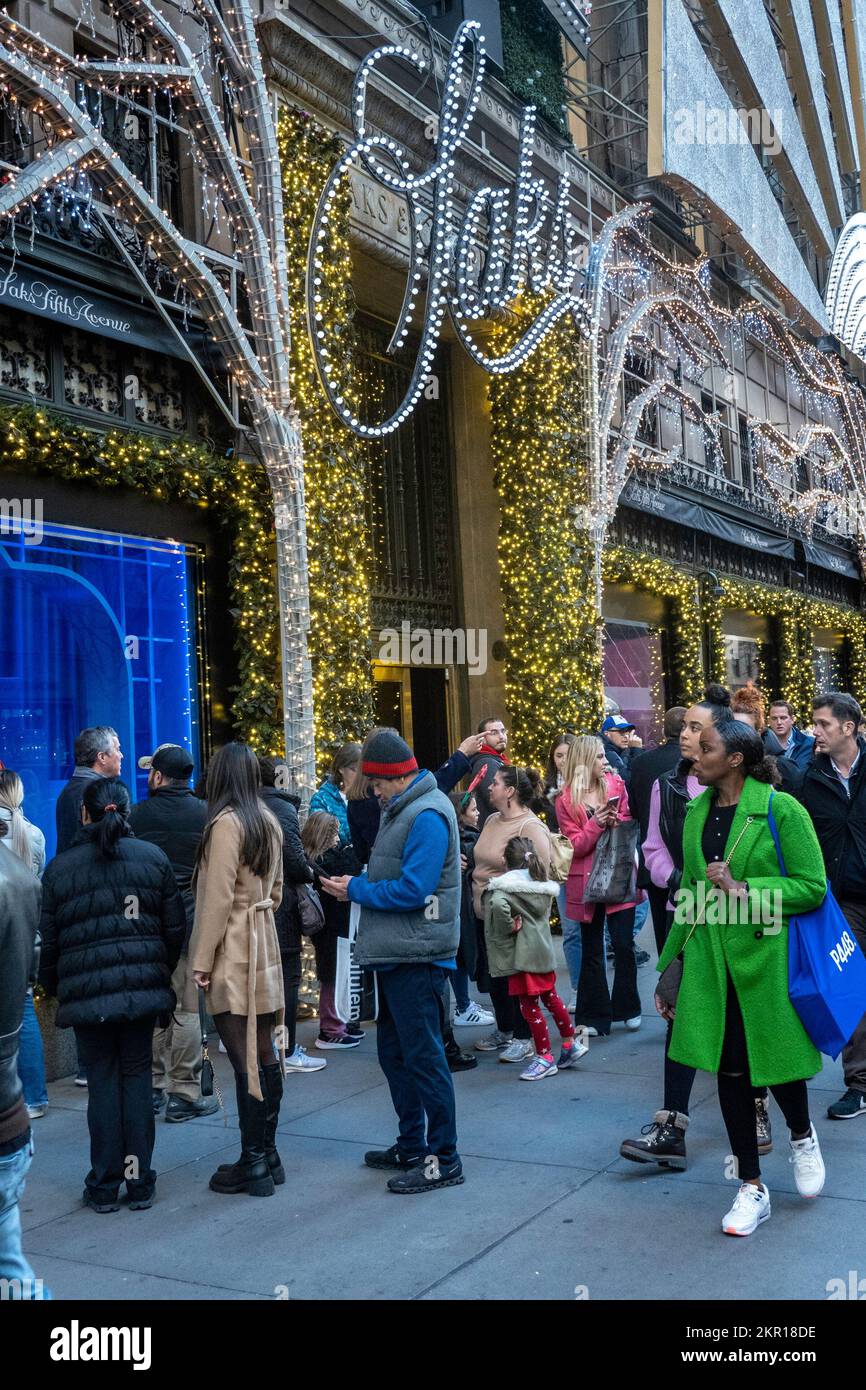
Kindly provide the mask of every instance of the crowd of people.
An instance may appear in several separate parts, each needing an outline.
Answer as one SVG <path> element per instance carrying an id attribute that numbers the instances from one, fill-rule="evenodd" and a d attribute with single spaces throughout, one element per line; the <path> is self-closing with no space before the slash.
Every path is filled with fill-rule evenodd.
<path id="1" fill-rule="evenodd" d="M 138 762 L 148 775 L 148 797 L 132 806 L 117 733 L 109 727 L 85 728 L 75 742 L 75 771 L 56 802 L 57 853 L 46 866 L 44 835 L 23 815 L 24 785 L 13 769 L 0 772 L 0 1275 L 12 1279 L 32 1276 L 21 1250 L 18 1201 L 33 1152 L 32 1127 L 49 1105 L 33 986 L 57 999 L 56 1026 L 75 1030 L 79 1083 L 87 1086 L 90 1161 L 82 1200 L 97 1214 L 117 1212 L 124 1187 L 129 1210 L 147 1210 L 154 1202 L 156 1118 L 178 1124 L 216 1113 L 220 1102 L 201 1081 L 210 1063 L 204 1042 L 211 1018 L 234 1076 L 241 1153 L 209 1178 L 215 1194 L 269 1196 L 286 1180 L 276 1141 L 286 1078 L 322 1071 L 326 1053 L 354 1050 L 367 1038 L 344 988 L 347 960 L 375 984 L 377 1053 L 397 1117 L 397 1142 L 363 1157 L 395 1194 L 423 1194 L 463 1182 L 453 1076 L 493 1054 L 532 1083 L 591 1059 L 591 1039 L 642 1027 L 637 934 L 649 913 L 658 957 L 655 1007 L 667 1025 L 661 1066 L 661 1108 L 619 1152 L 632 1162 L 685 1169 L 690 1096 L 697 1069 L 717 1074 L 719 1103 L 741 1183 L 722 1230 L 748 1236 L 771 1214 L 759 1159 L 773 1149 L 769 1096 L 784 1116 L 797 1189 L 805 1198 L 819 1195 L 826 1173 L 805 1084 L 822 1062 L 788 996 L 787 923 L 822 903 L 829 881 L 858 945 L 866 948 L 866 746 L 861 709 L 851 694 L 831 692 L 815 697 L 811 733 L 797 727 L 790 703 L 764 700 L 752 683 L 734 692 L 712 685 L 695 705 L 666 711 L 663 741 L 647 751 L 626 717 L 610 713 L 597 733 L 557 733 L 544 773 L 512 764 L 503 720 L 488 717 L 437 771 L 422 769 L 398 731 L 381 727 L 340 749 L 302 824 L 286 764 L 234 741 L 216 752 L 195 791 L 190 750 L 166 743 Z M 779 930 L 706 924 L 695 904 L 706 887 L 747 906 L 759 889 L 779 895 Z M 833 1121 L 866 1114 L 866 999 L 863 1018 L 843 1051 L 846 1093 L 828 1109 Z M 314 946 L 319 984 L 319 1029 L 311 1056 L 296 1040 L 304 935 Z M 556 934 L 560 934 L 571 997 L 558 994 Z M 454 1035 L 486 1028 L 467 1051 Z"/>

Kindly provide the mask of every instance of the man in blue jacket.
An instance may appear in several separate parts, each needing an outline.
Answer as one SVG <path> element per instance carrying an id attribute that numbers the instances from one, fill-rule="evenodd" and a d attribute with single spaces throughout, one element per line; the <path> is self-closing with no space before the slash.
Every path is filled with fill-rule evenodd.
<path id="1" fill-rule="evenodd" d="M 794 722 L 794 712 L 789 702 L 783 699 L 772 701 L 769 711 L 768 722 L 769 726 L 764 735 L 764 742 L 767 753 L 789 759 L 801 772 L 806 770 L 811 762 L 815 749 L 814 737 L 797 728 Z"/>
<path id="2" fill-rule="evenodd" d="M 389 1150 L 367 1152 L 365 1162 L 372 1168 L 399 1171 L 388 1183 L 389 1191 L 411 1195 L 464 1182 L 457 1144 L 454 1088 L 441 1036 L 439 1004 L 448 969 L 453 969 L 459 940 L 461 883 L 459 835 L 453 807 L 430 771 L 419 770 L 413 752 L 394 729 L 384 729 L 367 741 L 362 768 L 382 806 L 381 824 L 369 860 L 367 874 L 322 879 L 322 887 L 337 898 L 360 903 L 361 915 L 356 948 L 358 964 L 376 970 L 379 996 L 378 1055 L 399 1121 L 398 1141 Z"/>

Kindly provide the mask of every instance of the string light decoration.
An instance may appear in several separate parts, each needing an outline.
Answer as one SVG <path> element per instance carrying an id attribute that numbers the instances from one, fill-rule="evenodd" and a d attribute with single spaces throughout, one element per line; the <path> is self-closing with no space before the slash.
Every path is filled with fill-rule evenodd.
<path id="1" fill-rule="evenodd" d="M 342 149 L 339 139 L 303 112 L 282 106 L 277 125 L 283 184 L 291 330 L 291 371 L 304 435 L 309 579 L 311 614 L 310 646 L 319 772 L 322 776 L 336 748 L 346 741 L 361 741 L 374 722 L 370 659 L 370 575 L 372 570 L 366 509 L 369 470 L 368 445 L 335 419 L 320 384 L 304 319 L 306 258 L 314 214 L 322 188 Z M 340 328 L 340 368 L 348 391 L 359 401 L 375 388 L 363 378 L 352 322 L 353 305 L 347 288 L 352 271 L 349 238 L 350 192 L 345 188 L 331 203 L 326 283 L 318 296 L 323 321 Z"/>
<path id="2" fill-rule="evenodd" d="M 274 503 L 280 684 L 285 753 L 296 791 L 307 798 L 315 781 L 311 669 L 307 649 L 309 618 L 303 464 L 300 437 L 289 389 L 289 315 L 280 167 L 272 112 L 256 38 L 251 0 L 193 0 L 179 8 L 184 28 L 177 27 L 149 0 L 110 0 L 106 5 L 124 39 L 119 57 L 107 61 L 67 55 L 5 14 L 0 15 L 0 78 L 19 108 L 51 135 L 51 144 L 0 187 L 0 218 L 13 220 L 73 171 L 86 176 L 98 198 L 93 211 L 115 246 L 137 246 L 141 264 L 132 268 L 159 315 L 168 317 L 147 271 L 162 266 L 195 304 L 249 416 L 248 447 L 263 463 Z M 189 239 L 125 162 L 123 122 L 105 123 L 102 106 L 128 103 L 138 93 L 168 93 L 177 103 L 177 132 L 189 142 L 191 162 L 203 171 L 242 270 L 248 315 L 234 305 L 206 251 Z M 96 95 L 93 113 L 71 95 L 80 86 Z M 198 364 L 184 334 L 174 331 L 198 369 Z"/>
<path id="3" fill-rule="evenodd" d="M 276 600 L 273 558 L 273 510 L 267 478 L 259 467 L 242 459 L 230 461 L 187 438 L 167 440 L 132 431 L 114 429 L 100 435 L 38 408 L 2 406 L 0 410 L 0 468 L 50 475 L 107 488 L 128 487 L 157 500 L 180 501 L 211 509 L 218 523 L 227 528 L 232 543 L 227 575 L 239 680 L 234 688 L 231 714 L 233 729 L 259 752 L 281 753 L 284 730 L 273 676 L 279 662 L 278 633 L 273 617 Z M 201 673 L 205 701 L 210 702 L 209 672 L 203 667 Z"/>
<path id="4" fill-rule="evenodd" d="M 505 624 L 506 699 L 512 718 L 516 758 L 543 766 L 555 731 L 569 726 L 585 730 L 598 728 L 604 711 L 597 616 L 590 600 L 592 556 L 574 521 L 575 505 L 585 488 L 582 383 L 574 368 L 575 354 L 586 350 L 569 325 L 562 324 L 543 342 L 530 362 L 512 376 L 492 376 L 489 385 L 492 459 L 500 504 L 498 555 Z M 524 331 L 537 306 L 522 305 L 513 323 L 497 326 L 493 335 L 505 349 Z"/>

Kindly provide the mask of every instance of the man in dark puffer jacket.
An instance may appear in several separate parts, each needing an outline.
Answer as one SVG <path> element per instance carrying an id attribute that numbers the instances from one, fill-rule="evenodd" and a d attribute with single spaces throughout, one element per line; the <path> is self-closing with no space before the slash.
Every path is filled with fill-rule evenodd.
<path id="1" fill-rule="evenodd" d="M 117 779 L 101 778 L 88 784 L 83 797 L 84 833 L 80 843 L 53 859 L 43 876 L 41 983 L 58 998 L 57 1025 L 74 1027 L 80 1057 L 87 1071 L 89 1090 L 88 1122 L 91 1136 L 91 1170 L 85 1181 L 84 1202 L 98 1212 L 116 1211 L 119 1187 L 125 1179 L 132 1210 L 151 1206 L 156 1176 L 151 1167 L 155 1130 L 151 1093 L 151 1039 L 157 1015 L 168 1015 L 176 1003 L 170 983 L 187 928 L 184 906 L 170 863 L 161 849 L 132 837 L 128 822 L 130 806 L 127 787 Z"/>

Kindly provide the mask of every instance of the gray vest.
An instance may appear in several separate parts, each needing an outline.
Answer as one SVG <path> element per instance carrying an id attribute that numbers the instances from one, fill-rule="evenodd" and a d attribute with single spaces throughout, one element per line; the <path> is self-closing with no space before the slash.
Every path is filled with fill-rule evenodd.
<path id="1" fill-rule="evenodd" d="M 401 878 L 404 846 L 417 816 L 423 811 L 433 809 L 447 820 L 450 841 L 433 902 L 405 912 L 384 911 L 362 906 L 356 946 L 356 958 L 359 965 L 384 964 L 428 963 L 453 957 L 459 944 L 461 884 L 459 836 L 455 812 L 447 796 L 439 790 L 432 772 L 425 772 L 411 788 L 383 810 L 379 829 L 368 864 L 368 877 L 371 882 Z"/>

